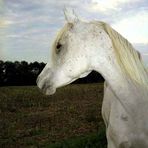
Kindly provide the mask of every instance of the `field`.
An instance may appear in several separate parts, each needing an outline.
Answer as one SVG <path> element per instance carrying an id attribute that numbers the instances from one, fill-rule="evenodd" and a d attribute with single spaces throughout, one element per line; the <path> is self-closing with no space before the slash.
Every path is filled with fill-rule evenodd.
<path id="1" fill-rule="evenodd" d="M 101 113 L 101 109 L 103 94 L 103 83 L 99 84 L 76 84 L 70 85 L 66 87 L 58 89 L 55 95 L 51 96 L 46 96 L 41 93 L 36 86 L 10 87 L 0 87 L 0 148 L 23 148 L 27 147 L 32 148 L 40 147 L 57 148 L 95 148 L 97 147 L 102 148 L 106 148 L 106 141 L 105 137 L 104 124 L 102 120 Z"/>

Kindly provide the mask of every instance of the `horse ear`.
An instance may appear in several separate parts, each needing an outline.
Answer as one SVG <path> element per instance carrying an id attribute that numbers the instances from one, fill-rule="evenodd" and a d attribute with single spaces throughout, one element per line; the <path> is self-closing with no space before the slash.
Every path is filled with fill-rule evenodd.
<path id="1" fill-rule="evenodd" d="M 63 11 L 64 11 L 64 14 L 65 18 L 68 23 L 77 23 L 79 20 L 78 16 L 75 14 L 74 10 L 69 8 L 69 9 L 65 7 Z"/>

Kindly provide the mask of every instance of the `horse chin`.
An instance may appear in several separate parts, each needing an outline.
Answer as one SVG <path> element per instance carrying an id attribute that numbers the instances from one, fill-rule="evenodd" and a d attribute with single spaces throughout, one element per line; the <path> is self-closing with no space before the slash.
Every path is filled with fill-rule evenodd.
<path id="1" fill-rule="evenodd" d="M 50 87 L 49 89 L 48 87 L 44 93 L 47 95 L 52 95 L 56 92 L 56 88 L 52 87 L 53 88 Z"/>

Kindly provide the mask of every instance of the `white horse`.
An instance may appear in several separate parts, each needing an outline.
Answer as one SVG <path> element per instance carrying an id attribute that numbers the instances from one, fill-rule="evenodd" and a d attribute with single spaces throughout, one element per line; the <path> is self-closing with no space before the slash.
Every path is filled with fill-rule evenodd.
<path id="1" fill-rule="evenodd" d="M 81 20 L 73 13 L 65 11 L 65 15 L 67 22 L 65 26 L 61 30 L 58 34 L 53 44 L 52 49 L 52 53 L 49 61 L 41 73 L 38 77 L 37 82 L 39 88 L 42 89 L 45 94 L 49 95 L 54 94 L 57 88 L 67 85 L 79 78 L 87 76 L 93 69 L 98 72 L 105 78 L 104 96 L 102 110 L 102 114 L 104 121 L 106 125 L 106 133 L 108 144 L 108 148 L 148 148 L 148 77 L 147 72 L 143 65 L 142 61 L 139 59 L 138 54 L 131 44 L 123 37 L 113 29 L 107 24 L 102 22 L 96 21 L 86 22 Z"/>

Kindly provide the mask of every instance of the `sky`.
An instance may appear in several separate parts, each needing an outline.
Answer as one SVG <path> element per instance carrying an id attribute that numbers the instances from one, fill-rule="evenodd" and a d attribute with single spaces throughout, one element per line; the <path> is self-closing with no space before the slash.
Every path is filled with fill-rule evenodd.
<path id="1" fill-rule="evenodd" d="M 29 62 L 37 61 L 42 62 L 48 62 L 50 52 L 50 48 L 57 32 L 66 22 L 64 18 L 63 9 L 64 7 L 73 8 L 75 12 L 79 17 L 89 21 L 94 20 L 104 21 L 104 22 L 108 23 L 116 30 L 131 42 L 136 49 L 140 51 L 145 64 L 148 66 L 148 4 L 147 0 L 0 0 L 0 59 L 3 60 L 16 61 L 20 61 L 25 60 Z"/>

